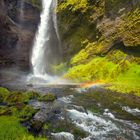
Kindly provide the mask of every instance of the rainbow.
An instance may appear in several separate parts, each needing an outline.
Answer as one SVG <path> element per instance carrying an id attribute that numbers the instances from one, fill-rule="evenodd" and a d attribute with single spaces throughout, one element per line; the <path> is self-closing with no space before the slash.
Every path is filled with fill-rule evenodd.
<path id="1" fill-rule="evenodd" d="M 103 81 L 95 81 L 93 82 L 89 82 L 80 84 L 80 88 L 90 88 L 96 86 L 105 85 L 105 82 Z"/>

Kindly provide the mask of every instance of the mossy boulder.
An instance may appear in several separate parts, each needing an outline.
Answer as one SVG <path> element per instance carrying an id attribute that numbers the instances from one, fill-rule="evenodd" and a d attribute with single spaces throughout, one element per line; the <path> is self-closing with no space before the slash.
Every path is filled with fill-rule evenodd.
<path id="1" fill-rule="evenodd" d="M 6 98 L 10 93 L 11 92 L 7 89 L 2 87 L 0 87 L 0 102 L 3 102 L 4 98 Z"/>
<path id="2" fill-rule="evenodd" d="M 12 114 L 12 110 L 9 108 L 5 106 L 0 106 L 0 116 L 1 116 L 5 115 L 3 116 L 10 115 Z"/>
<path id="3" fill-rule="evenodd" d="M 38 110 L 36 110 L 32 107 L 28 105 L 26 105 L 18 114 L 19 119 L 20 117 L 20 121 L 26 121 L 32 118 L 33 116 L 37 111 Z"/>
<path id="4" fill-rule="evenodd" d="M 40 95 L 38 92 L 34 91 L 28 91 L 24 93 L 25 95 L 26 96 L 28 97 L 26 98 L 33 99 L 37 99 L 41 96 Z"/>
<path id="5" fill-rule="evenodd" d="M 10 105 L 16 104 L 19 103 L 25 103 L 29 101 L 29 97 L 25 94 L 23 92 L 15 91 L 13 92 L 12 92 L 6 97 L 5 97 L 4 101 Z"/>
<path id="6" fill-rule="evenodd" d="M 49 102 L 53 102 L 56 98 L 56 96 L 52 93 L 47 93 L 47 94 L 40 97 L 39 99 L 40 101 Z"/>

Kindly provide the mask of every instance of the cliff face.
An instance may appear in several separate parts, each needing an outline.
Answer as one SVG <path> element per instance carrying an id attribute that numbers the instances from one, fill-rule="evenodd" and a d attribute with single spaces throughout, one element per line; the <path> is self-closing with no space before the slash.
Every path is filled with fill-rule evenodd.
<path id="1" fill-rule="evenodd" d="M 140 77 L 140 28 L 140 2 L 136 0 L 124 0 L 126 1 L 118 0 L 115 1 L 111 0 L 84 0 L 80 1 L 76 0 L 60 0 L 59 2 L 58 11 L 59 27 L 62 43 L 64 50 L 64 57 L 69 66 L 69 68 L 64 77 L 76 80 L 85 81 L 102 80 L 106 82 L 117 83 L 118 87 L 112 87 L 115 89 L 119 89 L 125 92 L 132 92 L 139 93 L 140 91 L 138 85 Z M 126 87 L 122 86 L 122 84 L 128 85 Z"/>
<path id="2" fill-rule="evenodd" d="M 139 25 L 140 11 L 139 6 L 140 8 L 140 2 L 136 0 L 127 0 L 123 1 L 119 0 L 118 1 L 106 0 L 98 0 L 92 1 L 84 0 L 80 2 L 77 0 L 70 1 L 66 0 L 62 1 L 60 0 L 59 3 L 58 11 L 59 17 L 59 27 L 62 40 L 63 43 L 67 50 L 66 53 L 71 52 L 72 55 L 78 52 L 81 48 L 81 46 L 86 47 L 81 45 L 86 39 L 90 42 L 94 42 L 96 41 L 100 42 L 104 42 L 102 49 L 99 53 L 104 53 L 108 51 L 114 45 L 122 42 L 125 46 L 139 46 L 140 44 L 139 33 L 139 28 L 138 30 Z"/>
<path id="3" fill-rule="evenodd" d="M 0 30 L 1 28 L 0 35 L 0 65 L 1 67 L 14 65 L 14 64 L 20 67 L 21 68 L 29 68 L 29 58 L 30 52 L 32 45 L 33 40 L 40 18 L 40 10 L 36 7 L 31 4 L 33 3 L 27 3 L 26 0 L 23 4 L 22 1 L 16 0 L 1 0 L 0 3 Z"/>

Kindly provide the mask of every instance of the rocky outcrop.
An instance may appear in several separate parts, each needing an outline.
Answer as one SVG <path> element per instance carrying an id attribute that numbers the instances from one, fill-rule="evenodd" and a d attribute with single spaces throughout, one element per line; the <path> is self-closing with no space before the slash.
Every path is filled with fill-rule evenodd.
<path id="1" fill-rule="evenodd" d="M 1 27 L 0 36 L 0 57 L 1 63 L 0 61 L 0 66 L 4 67 L 5 66 L 10 66 L 15 64 L 21 68 L 24 68 L 29 69 L 29 63 L 30 51 L 32 48 L 33 39 L 40 19 L 40 10 L 36 7 L 35 7 L 30 3 L 24 2 L 26 1 L 12 0 L 1 0 L 0 5 L 0 29 Z"/>
<path id="2" fill-rule="evenodd" d="M 125 46 L 139 46 L 140 44 L 140 39 L 138 34 L 140 33 L 139 28 L 139 18 L 140 12 L 139 8 L 140 4 L 138 1 L 134 0 L 130 1 L 130 0 L 123 1 L 119 0 L 118 1 L 104 0 L 95 0 L 94 2 L 88 1 L 87 0 L 79 2 L 79 1 L 70 2 L 70 1 L 65 0 L 63 1 L 59 1 L 58 14 L 59 28 L 62 41 L 62 43 L 64 50 L 64 55 L 70 57 L 71 57 L 75 54 L 80 50 L 84 48 L 85 48 L 86 44 L 82 44 L 87 40 L 90 42 L 96 42 L 96 41 L 102 44 L 102 48 L 99 49 L 101 50 L 96 49 L 96 53 L 98 50 L 98 54 L 106 53 L 107 52 L 115 45 L 121 43 L 119 42 L 123 42 Z"/>

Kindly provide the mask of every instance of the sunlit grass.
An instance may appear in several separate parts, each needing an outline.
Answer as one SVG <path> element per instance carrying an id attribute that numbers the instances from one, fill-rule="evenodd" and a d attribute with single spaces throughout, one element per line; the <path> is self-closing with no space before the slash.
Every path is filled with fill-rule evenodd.
<path id="1" fill-rule="evenodd" d="M 21 125 L 16 117 L 10 116 L 0 116 L 0 140 L 46 140 L 46 138 L 36 138 L 27 132 L 27 130 L 23 127 Z"/>

